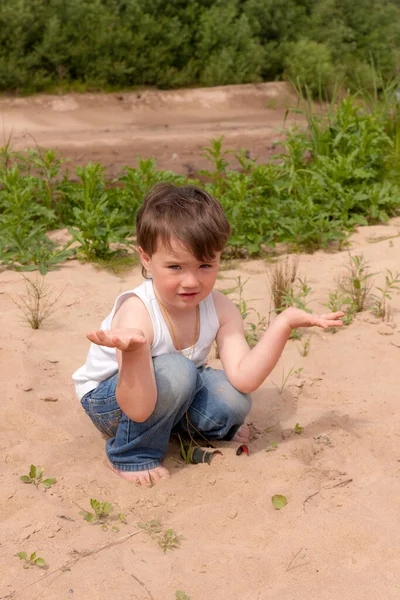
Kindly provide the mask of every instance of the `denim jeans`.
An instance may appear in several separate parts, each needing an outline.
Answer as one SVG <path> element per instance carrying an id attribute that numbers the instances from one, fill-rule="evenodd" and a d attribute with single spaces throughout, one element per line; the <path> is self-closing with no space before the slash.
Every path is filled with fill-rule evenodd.
<path id="1" fill-rule="evenodd" d="M 153 359 L 154 369 L 157 388 L 157 401 L 154 411 L 145 422 L 134 422 L 122 412 L 116 400 L 117 373 L 84 396 L 80 402 L 96 427 L 109 437 L 106 444 L 106 451 L 108 459 L 115 468 L 126 471 L 136 471 L 153 469 L 159 466 L 166 453 L 171 432 L 187 431 L 187 421 L 191 424 L 209 440 L 231 440 L 251 409 L 251 397 L 238 391 L 229 383 L 224 372 L 207 367 L 196 368 L 193 362 L 179 354 L 166 354 Z"/>

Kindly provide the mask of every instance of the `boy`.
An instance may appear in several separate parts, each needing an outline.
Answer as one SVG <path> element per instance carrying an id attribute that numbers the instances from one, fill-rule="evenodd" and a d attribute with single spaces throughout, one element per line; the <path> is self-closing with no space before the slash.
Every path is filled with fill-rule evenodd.
<path id="1" fill-rule="evenodd" d="M 318 316 L 293 308 L 288 308 L 277 317 L 252 351 L 245 340 L 243 320 L 237 308 L 229 298 L 214 289 L 221 253 L 229 237 L 230 229 L 221 206 L 210 194 L 194 186 L 179 187 L 168 183 L 157 185 L 151 189 L 137 215 L 137 243 L 144 276 L 151 275 L 139 287 L 119 295 L 111 312 L 101 325 L 101 329 L 87 334 L 88 339 L 92 342 L 85 365 L 73 374 L 73 378 L 83 407 L 97 428 L 109 437 L 106 446 L 106 453 L 112 469 L 125 478 L 140 485 L 151 485 L 170 473 L 162 465 L 171 432 L 188 430 L 191 425 L 209 440 L 232 440 L 244 443 L 248 442 L 249 432 L 244 422 L 251 407 L 250 393 L 258 388 L 275 366 L 293 328 L 315 326 L 324 328 L 341 326 L 341 312 Z M 207 354 L 216 339 L 223 370 L 215 370 L 204 366 Z"/>

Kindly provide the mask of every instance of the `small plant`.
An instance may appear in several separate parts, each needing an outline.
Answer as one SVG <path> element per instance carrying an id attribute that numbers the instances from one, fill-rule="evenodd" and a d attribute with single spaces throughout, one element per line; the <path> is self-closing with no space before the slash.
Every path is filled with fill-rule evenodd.
<path id="1" fill-rule="evenodd" d="M 280 396 L 283 392 L 290 377 L 294 371 L 294 366 L 292 366 L 292 367 L 286 376 L 285 377 L 285 372 L 284 368 L 282 371 L 282 375 L 281 382 L 279 386 L 272 381 L 272 382 L 275 386 L 277 389 Z"/>
<path id="2" fill-rule="evenodd" d="M 88 523 L 96 523 L 101 524 L 101 528 L 105 531 L 107 531 L 110 525 L 111 518 L 110 516 L 113 510 L 113 504 L 106 502 L 100 502 L 94 498 L 90 499 L 90 504 L 94 512 L 87 511 L 85 510 L 81 510 L 80 513 Z M 118 517 L 118 521 L 121 523 L 126 523 L 125 515 L 119 512 Z M 111 528 L 113 532 L 117 533 L 120 529 L 114 524 Z"/>
<path id="3" fill-rule="evenodd" d="M 296 375 L 299 379 L 301 375 L 301 374 L 304 369 L 303 367 L 300 368 L 294 371 L 294 375 Z"/>
<path id="4" fill-rule="evenodd" d="M 32 484 L 37 486 L 42 485 L 48 490 L 52 485 L 56 483 L 56 478 L 48 478 L 43 480 L 44 469 L 31 464 L 30 468 L 29 475 L 24 475 L 19 478 L 23 483 Z"/>
<path id="5" fill-rule="evenodd" d="M 276 451 L 278 447 L 278 444 L 275 440 L 273 443 L 272 441 L 271 447 L 268 448 L 267 447 L 265 451 L 267 452 L 271 452 Z"/>
<path id="6" fill-rule="evenodd" d="M 254 347 L 256 345 L 262 334 L 266 329 L 267 325 L 267 321 L 266 317 L 262 317 L 257 311 L 257 323 L 247 322 L 247 318 L 250 313 L 254 312 L 254 308 L 248 306 L 248 304 L 243 296 L 244 287 L 249 280 L 242 281 L 241 275 L 235 278 L 235 286 L 227 290 L 221 290 L 226 295 L 236 294 L 234 301 L 242 317 L 243 321 L 245 321 L 245 338 L 250 347 Z"/>
<path id="7" fill-rule="evenodd" d="M 369 294 L 372 287 L 372 283 L 371 279 L 374 274 L 369 272 L 369 265 L 362 254 L 360 255 L 349 255 L 350 263 L 346 268 L 349 273 L 344 275 L 339 279 L 339 289 L 346 297 L 350 298 L 352 310 L 356 313 L 363 311 Z"/>
<path id="8" fill-rule="evenodd" d="M 46 283 L 44 277 L 37 276 L 34 280 L 22 275 L 25 284 L 26 296 L 22 296 L 18 295 L 19 300 L 14 300 L 15 304 L 24 315 L 24 319 L 28 322 L 32 329 L 39 329 L 44 321 L 57 310 L 56 305 L 64 291 L 55 296 L 53 291 Z"/>
<path id="9" fill-rule="evenodd" d="M 168 550 L 172 550 L 180 547 L 183 536 L 179 535 L 172 529 L 166 529 L 162 534 L 158 541 L 158 544 L 165 554 Z"/>
<path id="10" fill-rule="evenodd" d="M 179 441 L 181 453 L 181 455 L 185 463 L 188 464 L 191 462 L 191 456 L 194 443 L 192 438 L 188 441 L 182 438 L 180 434 L 177 434 Z"/>
<path id="11" fill-rule="evenodd" d="M 271 295 L 275 313 L 279 314 L 287 308 L 292 307 L 311 312 L 307 307 L 307 298 L 311 290 L 306 278 L 297 277 L 298 265 L 299 260 L 296 256 L 291 262 L 288 258 L 283 262 L 277 263 L 270 273 L 269 280 Z M 301 335 L 297 329 L 293 329 L 290 334 L 289 339 L 294 340 L 301 340 Z"/>
<path id="12" fill-rule="evenodd" d="M 44 559 L 36 556 L 36 552 L 34 552 L 29 555 L 26 552 L 22 551 L 23 552 L 18 552 L 16 555 L 19 559 L 24 561 L 24 563 L 23 568 L 27 569 L 31 567 L 32 566 L 36 566 L 42 568 L 46 567 L 46 563 Z"/>
<path id="13" fill-rule="evenodd" d="M 161 521 L 157 519 L 158 520 L 152 520 L 142 523 L 138 523 L 137 526 L 142 529 L 154 540 L 155 540 L 165 554 L 168 550 L 172 550 L 180 547 L 183 536 L 177 534 L 174 530 L 170 528 L 163 530 Z"/>
<path id="14" fill-rule="evenodd" d="M 175 600 L 191 600 L 189 596 L 183 591 L 179 590 L 177 590 L 176 593 Z"/>
<path id="15" fill-rule="evenodd" d="M 301 355 L 301 356 L 306 357 L 308 356 L 310 351 L 311 345 L 311 335 L 309 335 L 307 339 L 304 341 L 302 343 L 301 347 L 299 348 L 298 349 Z"/>
<path id="16" fill-rule="evenodd" d="M 300 426 L 299 423 L 296 423 L 294 430 L 295 434 L 299 435 L 302 434 L 303 430 L 303 427 Z"/>
<path id="17" fill-rule="evenodd" d="M 387 302 L 387 301 L 392 299 L 390 294 L 395 290 L 399 290 L 400 278 L 400 274 L 397 270 L 394 275 L 388 268 L 386 270 L 384 287 L 376 287 L 380 294 L 381 295 L 371 294 L 374 301 L 372 311 L 377 318 L 385 319 L 389 320 L 390 312 L 390 307 Z"/>
<path id="18" fill-rule="evenodd" d="M 310 312 L 306 307 L 306 301 L 307 297 L 311 291 L 307 279 L 303 279 L 297 276 L 299 258 L 295 257 L 291 262 L 288 258 L 283 262 L 277 263 L 271 271 L 269 278 L 269 282 L 274 310 L 278 314 L 287 308 L 293 306 L 303 310 Z"/>
<path id="19" fill-rule="evenodd" d="M 336 312 L 341 311 L 345 312 L 345 316 L 341 319 L 344 325 L 349 325 L 353 322 L 355 310 L 351 297 L 345 296 L 341 291 L 337 290 L 334 292 L 329 293 L 329 299 L 328 303 L 324 304 L 331 312 Z M 336 333 L 340 328 L 335 327 L 328 330 L 332 333 Z"/>

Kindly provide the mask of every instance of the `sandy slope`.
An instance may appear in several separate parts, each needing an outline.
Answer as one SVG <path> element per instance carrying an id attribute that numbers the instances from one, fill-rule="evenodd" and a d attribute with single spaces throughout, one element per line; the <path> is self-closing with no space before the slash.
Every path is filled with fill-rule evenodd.
<path id="1" fill-rule="evenodd" d="M 236 457 L 234 444 L 222 444 L 224 459 L 211 465 L 180 466 L 177 446 L 172 444 L 166 461 L 174 476 L 152 489 L 138 489 L 114 475 L 104 465 L 104 442 L 82 411 L 74 395 L 70 374 L 84 359 L 88 345 L 83 332 L 98 325 L 120 291 L 135 286 L 141 278 L 137 268 L 122 279 L 74 261 L 47 276 L 55 291 L 65 290 L 57 312 L 43 328 L 35 332 L 21 322 L 13 299 L 25 289 L 17 272 L 0 273 L 2 414 L 1 515 L 2 528 L 0 555 L 4 574 L 0 586 L 1 599 L 16 591 L 18 599 L 133 599 L 174 600 L 176 590 L 183 589 L 194 600 L 223 600 L 398 599 L 400 594 L 399 558 L 400 426 L 398 407 L 398 369 L 400 354 L 400 293 L 393 295 L 393 328 L 384 336 L 368 311 L 358 316 L 354 324 L 336 334 L 312 331 L 311 352 L 306 359 L 299 354 L 300 342 L 289 342 L 272 376 L 255 394 L 250 420 L 257 429 L 250 456 Z M 388 228 L 365 228 L 354 237 L 354 249 L 364 253 L 375 273 L 400 267 L 400 237 L 370 243 L 375 238 L 400 233 L 400 219 Z M 335 285 L 334 279 L 347 261 L 347 253 L 327 254 L 302 255 L 299 271 L 310 279 L 313 309 L 320 310 Z M 219 287 L 229 286 L 238 274 L 251 278 L 244 291 L 252 306 L 265 315 L 270 302 L 266 276 L 271 265 L 261 261 L 242 263 L 237 271 L 224 271 Z M 163 524 L 184 536 L 181 548 L 164 554 L 145 532 L 85 558 L 85 554 L 136 530 L 137 523 L 161 518 Z M 118 534 L 85 523 L 80 515 L 78 505 L 88 509 L 90 497 L 109 501 L 126 514 L 128 525 L 122 525 Z M 48 492 L 20 483 L 19 475 L 27 473 L 31 462 L 45 467 L 45 474 L 59 479 Z M 36 550 L 50 564 L 47 573 L 34 569 L 23 570 L 15 552 Z M 303 369 L 300 379 L 293 375 L 281 396 L 274 385 L 293 366 Z M 289 504 L 280 512 L 273 510 L 270 497 L 277 492 L 286 496 Z M 305 428 L 301 436 L 292 433 L 296 422 Z M 279 445 L 275 451 L 265 452 L 275 440 Z"/>
<path id="2" fill-rule="evenodd" d="M 91 161 L 98 161 L 107 166 L 109 174 L 114 175 L 126 165 L 134 166 L 138 155 L 143 157 L 156 156 L 159 168 L 186 174 L 211 166 L 200 153 L 211 138 L 224 136 L 226 148 L 245 148 L 255 157 L 264 160 L 271 154 L 273 143 L 280 135 L 287 106 L 294 104 L 294 97 L 285 84 L 277 82 L 261 84 L 190 90 L 164 91 L 148 91 L 101 95 L 94 94 L 58 96 L 37 96 L 28 98 L 0 99 L 0 143 L 4 143 L 11 134 L 13 148 L 18 149 L 38 145 L 56 149 L 58 155 L 71 159 L 71 167 Z"/>

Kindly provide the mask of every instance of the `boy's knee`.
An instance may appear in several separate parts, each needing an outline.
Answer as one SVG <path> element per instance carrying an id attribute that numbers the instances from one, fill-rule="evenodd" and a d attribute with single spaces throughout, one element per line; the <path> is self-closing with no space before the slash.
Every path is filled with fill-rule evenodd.
<path id="1" fill-rule="evenodd" d="M 194 397 L 197 379 L 197 369 L 194 363 L 190 360 L 179 354 L 165 354 L 154 358 L 154 368 L 157 390 L 157 403 L 156 407 L 164 411 L 168 412 L 179 407 L 189 399 Z"/>
<path id="2" fill-rule="evenodd" d="M 221 389 L 223 401 L 231 416 L 236 423 L 243 423 L 251 410 L 252 402 L 251 396 L 240 392 L 227 382 L 222 391 Z"/>

